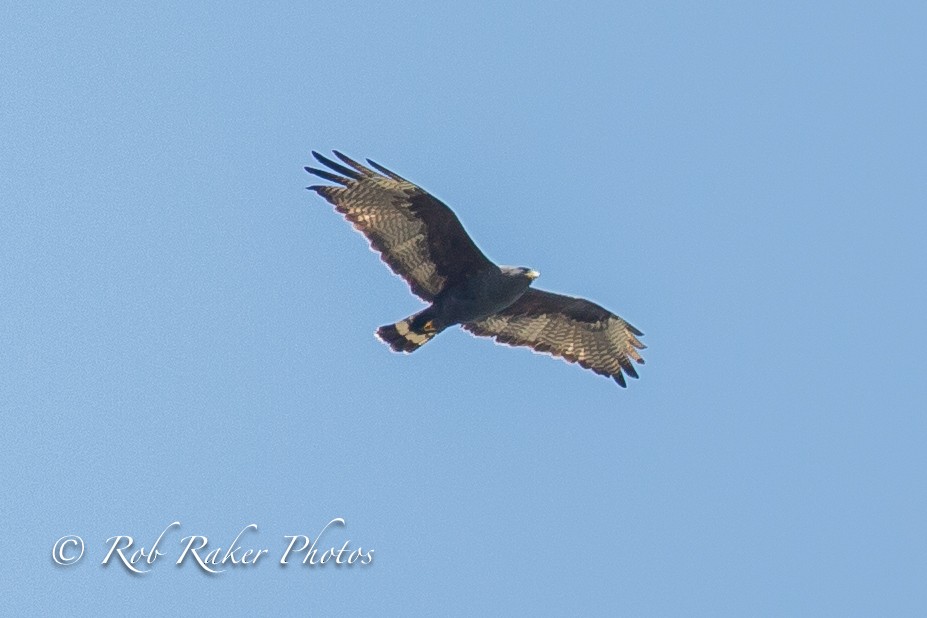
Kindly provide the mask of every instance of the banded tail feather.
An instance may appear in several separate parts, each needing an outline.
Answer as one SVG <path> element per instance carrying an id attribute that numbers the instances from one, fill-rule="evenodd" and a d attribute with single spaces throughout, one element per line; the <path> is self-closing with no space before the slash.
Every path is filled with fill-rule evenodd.
<path id="1" fill-rule="evenodd" d="M 407 318 L 394 324 L 382 326 L 377 330 L 376 334 L 379 339 L 391 347 L 394 351 L 399 352 L 409 353 L 413 352 L 432 339 L 437 333 L 436 331 L 426 332 L 422 329 L 416 330 L 413 326 L 413 318 Z"/>

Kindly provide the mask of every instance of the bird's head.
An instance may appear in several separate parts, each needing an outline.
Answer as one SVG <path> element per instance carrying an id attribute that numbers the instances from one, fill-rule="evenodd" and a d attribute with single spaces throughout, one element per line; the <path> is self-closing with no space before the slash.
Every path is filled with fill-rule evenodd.
<path id="1" fill-rule="evenodd" d="M 502 266 L 501 269 L 504 275 L 527 278 L 529 282 L 530 282 L 539 277 L 540 273 L 533 269 L 525 267 L 518 267 Z"/>

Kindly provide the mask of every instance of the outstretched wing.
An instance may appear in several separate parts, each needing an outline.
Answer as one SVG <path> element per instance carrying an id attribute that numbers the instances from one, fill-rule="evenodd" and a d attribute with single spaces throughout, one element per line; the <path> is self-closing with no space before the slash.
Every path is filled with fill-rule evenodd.
<path id="1" fill-rule="evenodd" d="M 371 246 L 394 271 L 408 282 L 414 294 L 431 303 L 445 287 L 456 285 L 474 273 L 497 267 L 485 257 L 469 236 L 451 209 L 416 185 L 368 159 L 371 169 L 336 151 L 334 153 L 346 166 L 313 152 L 315 158 L 336 173 L 306 166 L 306 171 L 338 185 L 318 185 L 307 187 L 326 199 L 369 240 Z"/>
<path id="2" fill-rule="evenodd" d="M 634 378 L 639 376 L 630 361 L 645 363 L 637 350 L 646 348 L 637 338 L 642 333 L 622 319 L 596 304 L 586 300 L 530 288 L 523 296 L 509 307 L 483 320 L 461 325 L 467 330 L 479 336 L 494 337 L 498 342 L 515 346 L 527 346 L 536 351 L 551 354 L 613 379 L 622 387 L 626 387 L 625 374 Z"/>

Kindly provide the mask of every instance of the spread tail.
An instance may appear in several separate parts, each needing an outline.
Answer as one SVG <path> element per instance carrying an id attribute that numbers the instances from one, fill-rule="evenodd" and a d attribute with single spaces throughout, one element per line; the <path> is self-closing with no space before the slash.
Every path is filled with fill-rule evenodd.
<path id="1" fill-rule="evenodd" d="M 382 326 L 376 332 L 377 336 L 395 351 L 409 353 L 413 352 L 429 341 L 436 335 L 437 331 L 428 329 L 430 322 L 417 329 L 413 327 L 413 320 L 416 316 L 405 319 L 394 324 Z"/>

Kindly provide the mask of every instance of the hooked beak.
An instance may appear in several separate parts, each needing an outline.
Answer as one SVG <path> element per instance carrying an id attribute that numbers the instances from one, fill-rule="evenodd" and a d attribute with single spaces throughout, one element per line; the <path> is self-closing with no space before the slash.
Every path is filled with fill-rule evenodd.
<path id="1" fill-rule="evenodd" d="M 533 270 L 529 270 L 526 274 L 527 277 L 532 280 L 537 279 L 540 275 L 541 274 L 537 271 L 532 269 Z"/>

